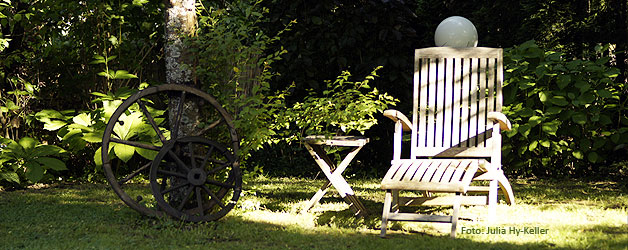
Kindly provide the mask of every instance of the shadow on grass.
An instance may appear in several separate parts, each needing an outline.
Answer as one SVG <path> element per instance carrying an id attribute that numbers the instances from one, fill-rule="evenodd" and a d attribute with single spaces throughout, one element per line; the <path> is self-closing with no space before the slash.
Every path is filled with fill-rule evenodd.
<path id="1" fill-rule="evenodd" d="M 144 217 L 122 204 L 114 194 L 103 185 L 78 185 L 39 190 L 30 190 L 11 192 L 0 192 L 0 249 L 83 249 L 87 248 L 108 249 L 161 249 L 184 248 L 221 249 L 444 249 L 508 249 L 525 248 L 534 249 L 550 247 L 541 243 L 520 244 L 476 242 L 468 239 L 451 239 L 447 236 L 431 236 L 419 234 L 390 233 L 388 239 L 380 239 L 376 232 L 317 226 L 313 228 L 303 227 L 298 225 L 252 221 L 233 213 L 219 221 L 194 224 L 184 223 L 165 218 L 150 218 Z M 378 227 L 379 215 L 375 213 L 365 219 L 357 219 L 351 222 L 352 213 L 347 210 L 338 212 L 324 212 L 319 216 L 320 224 L 347 223 L 356 225 L 361 224 L 370 224 L 370 228 Z M 367 202 L 369 207 L 378 206 L 377 202 Z M 613 230 L 611 227 L 591 230 Z"/>

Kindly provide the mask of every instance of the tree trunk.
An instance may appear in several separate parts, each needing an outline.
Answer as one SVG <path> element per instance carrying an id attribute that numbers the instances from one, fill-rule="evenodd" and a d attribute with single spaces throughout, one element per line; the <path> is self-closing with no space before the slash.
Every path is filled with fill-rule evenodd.
<path id="1" fill-rule="evenodd" d="M 184 41 L 186 37 L 194 36 L 197 25 L 197 20 L 194 0 L 169 0 L 170 4 L 165 15 L 166 21 L 165 34 L 166 38 L 165 51 L 166 73 L 166 82 L 169 84 L 182 84 L 194 86 L 194 55 L 189 47 Z M 177 121 L 175 117 L 178 109 L 182 109 L 179 128 L 176 134 L 171 134 L 171 138 L 180 138 L 192 133 L 195 125 L 199 119 L 199 106 L 196 100 L 186 97 L 182 107 L 179 107 L 180 100 L 180 96 L 175 95 L 170 97 L 168 117 L 170 128 L 174 128 Z M 183 200 L 185 191 L 181 189 L 179 192 L 172 191 L 169 197 L 171 202 L 175 201 L 179 202 Z M 173 186 L 180 182 L 180 179 L 174 177 L 170 180 Z M 182 150 L 186 151 L 189 150 L 185 148 L 175 149 L 178 151 Z"/>

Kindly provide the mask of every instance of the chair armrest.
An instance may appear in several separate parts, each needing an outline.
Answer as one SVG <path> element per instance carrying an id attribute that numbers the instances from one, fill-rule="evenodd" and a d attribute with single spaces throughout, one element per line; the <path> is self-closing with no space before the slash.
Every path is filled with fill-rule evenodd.
<path id="1" fill-rule="evenodd" d="M 401 121 L 403 129 L 403 131 L 411 131 L 412 127 L 412 124 L 407 117 L 400 112 L 396 110 L 385 110 L 383 114 L 387 117 L 393 120 L 394 122 Z"/>
<path id="2" fill-rule="evenodd" d="M 490 112 L 486 115 L 488 119 L 493 121 L 494 122 L 498 122 L 500 125 L 500 129 L 503 131 L 508 131 L 512 129 L 511 123 L 510 122 L 504 114 L 500 112 Z"/>

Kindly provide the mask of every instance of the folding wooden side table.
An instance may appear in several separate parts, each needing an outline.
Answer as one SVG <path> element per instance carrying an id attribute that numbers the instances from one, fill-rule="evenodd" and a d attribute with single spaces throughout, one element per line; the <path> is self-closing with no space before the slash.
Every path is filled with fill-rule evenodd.
<path id="1" fill-rule="evenodd" d="M 334 136 L 330 137 L 320 136 L 308 136 L 302 140 L 305 146 L 327 178 L 326 182 L 310 200 L 306 207 L 302 211 L 302 213 L 309 211 L 326 193 L 330 186 L 334 187 L 350 206 L 356 214 L 363 217 L 367 215 L 367 210 L 359 200 L 347 182 L 341 174 L 348 166 L 352 160 L 364 145 L 368 143 L 369 139 L 364 137 L 352 136 Z M 344 158 L 340 164 L 336 166 L 325 152 L 323 146 L 353 147 L 349 154 Z"/>

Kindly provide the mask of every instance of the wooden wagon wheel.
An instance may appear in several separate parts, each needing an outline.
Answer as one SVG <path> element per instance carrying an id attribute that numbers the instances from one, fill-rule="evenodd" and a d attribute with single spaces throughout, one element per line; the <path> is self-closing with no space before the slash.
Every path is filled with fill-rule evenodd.
<path id="1" fill-rule="evenodd" d="M 143 214 L 151 216 L 161 215 L 162 211 L 158 210 L 147 182 L 150 168 L 155 158 L 164 147 L 173 147 L 177 145 L 177 140 L 189 136 L 200 138 L 222 145 L 232 155 L 237 156 L 239 141 L 231 117 L 213 97 L 206 93 L 195 88 L 183 85 L 166 84 L 147 88 L 132 95 L 119 106 L 111 116 L 103 136 L 101 152 L 103 167 L 107 180 L 114 191 L 125 204 Z M 238 166 L 237 157 L 233 161 L 233 165 Z"/>
<path id="2" fill-rule="evenodd" d="M 242 182 L 239 167 L 234 157 L 227 148 L 213 141 L 200 137 L 184 137 L 166 145 L 162 148 L 152 164 L 150 172 L 150 182 L 152 192 L 160 207 L 168 214 L 176 218 L 192 222 L 209 221 L 217 220 L 227 214 L 235 205 L 240 195 Z"/>

